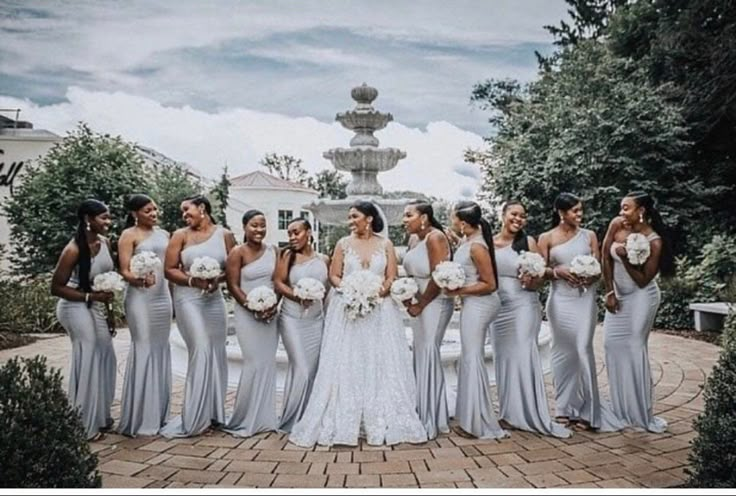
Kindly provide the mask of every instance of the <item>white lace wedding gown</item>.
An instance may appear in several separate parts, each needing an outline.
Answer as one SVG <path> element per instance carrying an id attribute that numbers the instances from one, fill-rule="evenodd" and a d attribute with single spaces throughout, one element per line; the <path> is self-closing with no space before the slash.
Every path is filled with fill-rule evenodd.
<path id="1" fill-rule="evenodd" d="M 311 447 L 316 443 L 329 446 L 335 444 L 356 446 L 361 436 L 371 445 L 426 442 L 427 434 L 416 412 L 416 389 L 411 357 L 400 310 L 391 298 L 383 298 L 380 304 L 364 317 L 352 321 L 347 317 L 341 293 L 333 292 L 327 311 L 318 370 L 310 399 L 303 416 L 293 427 L 289 440 L 298 446 Z M 374 252 L 366 268 L 346 238 L 342 246 L 344 254 L 343 277 L 357 271 L 365 269 L 384 277 L 387 262 L 385 243 Z"/>

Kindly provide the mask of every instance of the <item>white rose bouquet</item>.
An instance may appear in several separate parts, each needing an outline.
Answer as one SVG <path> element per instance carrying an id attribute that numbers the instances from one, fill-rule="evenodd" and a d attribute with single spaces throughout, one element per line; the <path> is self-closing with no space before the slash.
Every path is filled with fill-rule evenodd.
<path id="1" fill-rule="evenodd" d="M 189 269 L 189 275 L 192 277 L 207 280 L 214 280 L 221 274 L 222 270 L 218 261 L 208 256 L 195 258 Z M 202 290 L 201 294 L 206 293 L 206 290 Z"/>
<path id="2" fill-rule="evenodd" d="M 272 308 L 279 302 L 274 290 L 266 286 L 259 286 L 247 292 L 246 308 L 254 312 L 263 312 Z"/>
<path id="3" fill-rule="evenodd" d="M 649 257 L 651 252 L 650 243 L 646 236 L 639 233 L 632 233 L 627 236 L 625 246 L 628 260 L 631 264 L 639 266 L 644 264 Z"/>
<path id="4" fill-rule="evenodd" d="M 293 289 L 294 296 L 302 300 L 311 301 L 324 300 L 326 289 L 322 282 L 313 278 L 306 277 L 298 280 Z"/>
<path id="5" fill-rule="evenodd" d="M 461 265 L 452 261 L 446 261 L 437 265 L 433 271 L 432 276 L 436 284 L 442 289 L 455 290 L 463 286 L 465 279 L 465 273 Z"/>
<path id="6" fill-rule="evenodd" d="M 137 279 L 146 279 L 151 276 L 155 275 L 156 271 L 162 267 L 162 262 L 154 252 L 146 250 L 136 254 L 131 258 L 130 265 L 130 270 Z"/>
<path id="7" fill-rule="evenodd" d="M 412 277 L 403 277 L 395 280 L 392 284 L 390 290 L 391 296 L 397 303 L 402 304 L 407 301 L 413 299 L 419 290 L 417 283 Z"/>
<path id="8" fill-rule="evenodd" d="M 99 274 L 94 278 L 91 289 L 96 292 L 119 293 L 125 289 L 125 281 L 119 273 L 112 271 Z M 112 337 L 116 335 L 114 310 L 111 302 L 105 304 L 107 318 L 108 330 Z"/>
<path id="9" fill-rule="evenodd" d="M 383 281 L 381 277 L 367 270 L 360 270 L 349 275 L 343 279 L 341 289 L 348 317 L 353 320 L 368 315 L 378 304 L 380 300 L 380 293 Z"/>
<path id="10" fill-rule="evenodd" d="M 570 265 L 570 272 L 574 275 L 586 281 L 590 280 L 601 275 L 601 268 L 600 264 L 596 258 L 590 255 L 579 255 L 574 257 Z M 587 292 L 587 286 L 583 286 L 580 292 Z"/>
<path id="11" fill-rule="evenodd" d="M 518 269 L 520 275 L 528 275 L 534 277 L 541 277 L 545 275 L 546 264 L 544 258 L 536 252 L 523 251 L 519 255 L 516 262 Z"/>

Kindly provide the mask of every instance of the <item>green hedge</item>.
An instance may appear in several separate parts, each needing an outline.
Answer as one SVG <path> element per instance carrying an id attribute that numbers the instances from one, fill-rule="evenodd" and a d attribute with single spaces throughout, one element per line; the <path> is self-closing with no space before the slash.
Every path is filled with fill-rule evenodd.
<path id="1" fill-rule="evenodd" d="M 0 303 L 2 310 L 0 314 L 0 332 L 23 333 L 32 333 L 63 332 L 63 329 L 56 319 L 56 304 L 58 299 L 50 294 L 50 277 L 39 277 L 29 280 L 7 279 L 0 279 Z"/>

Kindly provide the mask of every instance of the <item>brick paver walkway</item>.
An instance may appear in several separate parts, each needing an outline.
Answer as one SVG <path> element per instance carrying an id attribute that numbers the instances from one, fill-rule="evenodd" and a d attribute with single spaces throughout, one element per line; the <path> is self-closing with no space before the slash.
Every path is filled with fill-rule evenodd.
<path id="1" fill-rule="evenodd" d="M 683 483 L 690 441 L 694 436 L 692 421 L 703 408 L 702 386 L 718 356 L 719 348 L 707 343 L 654 333 L 649 342 L 657 400 L 655 411 L 669 422 L 669 431 L 661 435 L 632 431 L 605 434 L 578 432 L 570 439 L 561 440 L 520 431 L 512 431 L 510 438 L 501 441 L 467 439 L 453 434 L 419 445 L 341 447 L 304 449 L 288 444 L 284 435 L 275 433 L 265 434 L 246 439 L 235 438 L 220 432 L 209 432 L 199 437 L 171 440 L 155 437 L 127 438 L 113 433 L 90 445 L 97 454 L 104 487 L 167 488 L 188 487 L 433 487 L 438 488 L 507 487 L 668 487 Z M 14 355 L 30 356 L 41 353 L 48 356 L 50 364 L 67 370 L 71 343 L 63 336 L 43 340 L 22 348 L 0 351 L 0 364 Z M 124 329 L 115 339 L 118 361 L 118 399 L 130 336 Z M 607 391 L 606 374 L 602 367 L 602 343 L 600 328 L 596 340 L 600 385 L 605 397 Z M 175 412 L 181 405 L 183 382 L 176 380 L 173 400 Z M 113 416 L 120 414 L 117 400 L 113 407 Z M 228 395 L 228 407 L 232 406 L 234 390 Z"/>

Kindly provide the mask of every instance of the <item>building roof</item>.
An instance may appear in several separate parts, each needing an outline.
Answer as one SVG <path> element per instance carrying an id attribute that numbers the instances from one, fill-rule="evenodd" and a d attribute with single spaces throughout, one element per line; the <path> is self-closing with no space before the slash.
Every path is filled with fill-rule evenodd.
<path id="1" fill-rule="evenodd" d="M 299 183 L 282 179 L 267 173 L 261 171 L 260 170 L 230 178 L 232 188 L 245 189 L 268 189 L 281 190 L 300 191 L 317 194 L 318 192 Z"/>

